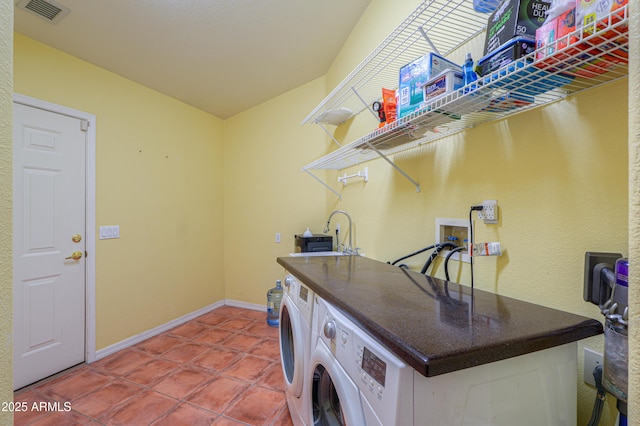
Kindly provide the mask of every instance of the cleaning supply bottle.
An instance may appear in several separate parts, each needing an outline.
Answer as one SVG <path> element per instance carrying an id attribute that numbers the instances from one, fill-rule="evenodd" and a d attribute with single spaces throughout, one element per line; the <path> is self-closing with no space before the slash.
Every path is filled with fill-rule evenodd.
<path id="1" fill-rule="evenodd" d="M 267 293 L 267 324 L 274 327 L 279 327 L 279 315 L 281 302 L 283 295 L 283 291 L 282 284 L 281 280 L 276 280 L 276 287 L 269 289 Z"/>
<path id="2" fill-rule="evenodd" d="M 474 62 L 471 53 L 467 53 L 465 61 L 462 67 L 463 75 L 463 81 L 464 87 L 472 83 L 478 79 L 477 75 L 474 70 Z M 465 88 L 465 92 L 475 90 L 477 85 L 473 85 L 466 89 Z"/>

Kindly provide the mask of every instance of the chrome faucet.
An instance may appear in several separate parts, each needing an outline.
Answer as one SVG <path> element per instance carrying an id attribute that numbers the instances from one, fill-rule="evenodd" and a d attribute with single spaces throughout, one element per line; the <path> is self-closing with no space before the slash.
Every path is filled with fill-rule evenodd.
<path id="1" fill-rule="evenodd" d="M 333 216 L 338 213 L 344 214 L 347 217 L 349 225 L 349 244 L 344 248 L 343 253 L 348 254 L 357 254 L 358 249 L 353 249 L 353 236 L 352 221 L 351 217 L 346 211 L 342 210 L 334 210 L 330 215 L 327 221 L 325 226 L 324 233 L 328 233 L 330 226 L 330 222 Z"/>

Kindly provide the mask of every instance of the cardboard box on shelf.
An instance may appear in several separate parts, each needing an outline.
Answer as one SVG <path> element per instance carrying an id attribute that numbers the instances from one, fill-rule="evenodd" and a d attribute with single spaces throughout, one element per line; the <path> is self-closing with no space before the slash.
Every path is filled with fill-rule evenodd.
<path id="1" fill-rule="evenodd" d="M 626 37 L 615 39 L 621 32 L 611 31 L 605 31 L 603 35 L 593 35 L 587 31 L 589 28 L 583 26 L 583 33 L 576 32 L 577 24 L 576 14 L 578 13 L 576 8 L 572 8 L 538 30 L 536 40 L 537 46 L 544 47 L 547 42 L 548 48 L 536 51 L 537 67 L 542 68 L 554 67 L 562 70 L 565 74 L 588 78 L 592 78 L 604 73 L 617 66 L 628 62 L 628 50 L 620 45 L 626 43 Z M 605 20 L 597 24 L 601 30 L 611 23 L 607 14 Z M 556 40 L 551 40 L 551 36 L 547 31 L 547 25 L 553 29 Z M 591 30 L 595 29 L 596 23 L 590 26 Z"/>
<path id="2" fill-rule="evenodd" d="M 424 87 L 424 101 L 432 101 L 462 87 L 463 85 L 463 73 L 448 69 L 427 82 Z"/>
<path id="3" fill-rule="evenodd" d="M 458 65 L 434 53 L 429 53 L 402 67 L 399 73 L 399 80 L 397 114 L 399 119 L 419 109 L 424 101 L 424 91 L 423 86 L 433 77 L 449 69 L 456 71 L 461 72 L 462 68 Z"/>
<path id="4" fill-rule="evenodd" d="M 626 8 L 629 0 L 576 0 L 576 29 L 582 29 L 583 38 L 590 37 L 588 41 L 592 45 L 605 43 L 614 40 L 619 44 L 628 44 L 628 37 L 620 38 L 620 33 L 627 30 L 627 25 L 615 25 L 623 20 L 628 12 Z M 617 55 L 625 55 L 625 51 L 618 51 Z M 603 31 L 613 26 L 617 27 L 615 29 Z M 596 32 L 602 32 L 596 36 L 591 36 Z"/>
<path id="5" fill-rule="evenodd" d="M 515 37 L 526 37 L 533 41 L 535 40 L 535 32 L 544 22 L 546 18 L 546 11 L 551 7 L 551 0 L 503 0 L 490 17 L 488 21 L 486 34 L 484 54 L 487 55 L 497 50 L 503 45 Z"/>
<path id="6" fill-rule="evenodd" d="M 568 59 L 571 54 L 575 54 L 576 52 L 567 51 L 563 53 L 555 53 L 564 49 L 571 43 L 577 42 L 577 37 L 571 34 L 576 31 L 575 20 L 575 7 L 574 7 L 559 15 L 559 16 L 545 24 L 536 30 L 536 60 L 542 60 L 541 68 L 558 64 L 564 60 Z"/>
<path id="7" fill-rule="evenodd" d="M 543 25 L 536 30 L 536 37 L 535 41 L 536 55 L 536 60 L 542 59 L 553 54 L 556 50 L 557 23 L 557 19 L 554 19 Z"/>
<path id="8" fill-rule="evenodd" d="M 585 31 L 590 32 L 594 32 L 594 25 L 598 22 L 604 20 L 611 13 L 621 9 L 628 4 L 628 0 L 576 0 L 576 22 L 577 28 L 584 28 Z M 614 20 L 623 18 L 622 10 L 620 13 L 615 13 L 611 16 Z"/>
<path id="9" fill-rule="evenodd" d="M 486 55 L 478 61 L 477 71 L 481 75 L 486 75 L 534 51 L 535 49 L 535 42 L 525 37 L 514 37 L 508 42 L 504 44 L 497 50 Z"/>

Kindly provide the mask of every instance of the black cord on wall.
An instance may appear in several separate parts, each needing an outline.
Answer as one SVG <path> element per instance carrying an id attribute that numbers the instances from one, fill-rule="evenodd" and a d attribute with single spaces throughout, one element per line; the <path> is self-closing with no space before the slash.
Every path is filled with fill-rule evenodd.
<path id="1" fill-rule="evenodd" d="M 470 236 L 469 249 L 468 249 L 470 257 L 471 284 L 472 290 L 474 286 L 474 271 L 473 267 L 474 263 L 473 250 L 474 235 L 472 217 L 472 211 L 479 211 L 483 210 L 483 205 L 477 205 L 475 206 L 471 206 L 469 213 L 469 230 Z"/>

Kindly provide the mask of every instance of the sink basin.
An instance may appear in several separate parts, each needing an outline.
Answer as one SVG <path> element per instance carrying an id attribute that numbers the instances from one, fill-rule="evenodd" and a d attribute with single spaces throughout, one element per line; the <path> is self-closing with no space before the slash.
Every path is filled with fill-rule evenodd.
<path id="1" fill-rule="evenodd" d="M 345 253 L 334 251 L 327 251 L 323 252 L 315 252 L 293 253 L 288 254 L 293 257 L 299 257 L 320 256 L 343 256 L 344 254 Z"/>

